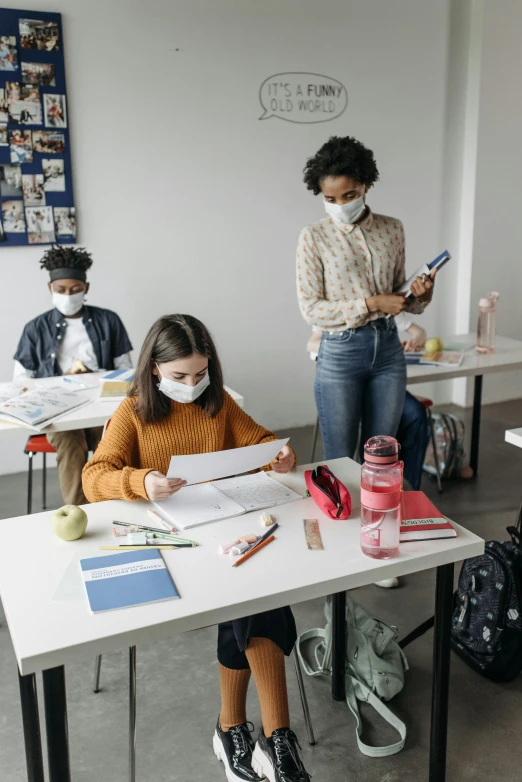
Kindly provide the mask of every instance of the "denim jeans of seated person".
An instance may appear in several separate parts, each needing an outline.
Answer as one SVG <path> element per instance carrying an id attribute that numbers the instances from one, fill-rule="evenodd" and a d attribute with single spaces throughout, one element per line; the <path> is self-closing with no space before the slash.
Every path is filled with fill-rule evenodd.
<path id="1" fill-rule="evenodd" d="M 394 320 L 382 318 L 369 323 L 362 327 L 341 332 L 323 333 L 318 356 L 315 383 L 315 395 L 323 442 L 325 459 L 344 457 L 354 457 L 360 428 L 361 434 L 361 449 L 368 438 L 378 435 L 396 435 L 404 404 L 406 387 L 406 367 L 404 353 Z"/>

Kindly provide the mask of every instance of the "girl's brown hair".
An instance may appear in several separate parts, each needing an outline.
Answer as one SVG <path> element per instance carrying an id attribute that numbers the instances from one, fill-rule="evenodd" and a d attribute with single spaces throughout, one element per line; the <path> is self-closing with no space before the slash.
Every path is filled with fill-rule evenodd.
<path id="1" fill-rule="evenodd" d="M 216 416 L 223 406 L 225 397 L 222 370 L 217 351 L 209 331 L 198 319 L 189 315 L 174 314 L 164 316 L 157 320 L 148 332 L 142 347 L 134 380 L 128 396 L 137 397 L 136 411 L 143 422 L 148 423 L 159 421 L 168 416 L 172 408 L 172 402 L 168 397 L 157 389 L 159 378 L 151 372 L 155 365 L 189 357 L 195 353 L 208 358 L 208 371 L 210 379 L 210 385 L 194 403 L 199 406 L 212 417 Z"/>

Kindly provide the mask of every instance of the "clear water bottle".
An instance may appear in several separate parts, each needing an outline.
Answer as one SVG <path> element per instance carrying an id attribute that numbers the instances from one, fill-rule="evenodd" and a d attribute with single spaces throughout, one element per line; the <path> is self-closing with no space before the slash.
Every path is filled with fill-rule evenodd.
<path id="1" fill-rule="evenodd" d="M 496 302 L 500 294 L 497 292 L 491 292 L 488 296 L 479 300 L 479 312 L 477 330 L 477 339 L 476 352 L 482 354 L 490 354 L 494 352 L 495 348 L 496 318 Z"/>
<path id="2" fill-rule="evenodd" d="M 361 469 L 361 520 L 360 543 L 363 553 L 370 557 L 380 559 L 391 559 L 398 555 L 399 547 L 401 516 L 401 496 L 403 481 L 403 462 L 399 460 L 399 445 L 396 439 L 390 436 L 377 436 L 369 439 L 364 446 L 364 462 Z"/>

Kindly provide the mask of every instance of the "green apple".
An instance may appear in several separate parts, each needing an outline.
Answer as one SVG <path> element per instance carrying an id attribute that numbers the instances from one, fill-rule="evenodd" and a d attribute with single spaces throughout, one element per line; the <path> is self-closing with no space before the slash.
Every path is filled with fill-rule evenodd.
<path id="1" fill-rule="evenodd" d="M 77 506 L 68 504 L 62 507 L 54 512 L 51 518 L 51 525 L 54 532 L 59 538 L 68 541 L 77 540 L 83 536 L 87 528 L 88 518 L 84 510 Z"/>
<path id="2" fill-rule="evenodd" d="M 431 338 L 426 341 L 425 346 L 425 352 L 430 354 L 439 352 L 444 350 L 443 342 L 439 338 Z"/>

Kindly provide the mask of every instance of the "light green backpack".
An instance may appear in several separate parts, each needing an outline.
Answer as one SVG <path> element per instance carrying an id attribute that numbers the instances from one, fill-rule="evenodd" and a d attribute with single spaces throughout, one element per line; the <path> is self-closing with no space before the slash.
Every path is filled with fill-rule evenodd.
<path id="1" fill-rule="evenodd" d="M 406 657 L 396 641 L 398 631 L 369 615 L 359 604 L 352 600 L 347 591 L 346 596 L 346 631 L 347 643 L 346 666 L 346 696 L 347 704 L 356 719 L 356 737 L 360 752 L 371 757 L 382 757 L 397 753 L 404 747 L 406 736 L 406 726 L 382 701 L 390 699 L 403 689 L 404 674 L 408 667 Z M 327 598 L 325 607 L 326 629 L 313 629 L 300 634 L 297 643 L 297 651 L 305 672 L 311 676 L 331 674 L 332 642 L 332 609 L 331 598 Z M 362 728 L 357 700 L 368 702 L 399 734 L 401 739 L 392 745 L 375 747 L 364 743 L 361 738 Z M 310 665 L 303 652 L 305 646 L 314 640 L 318 640 L 314 653 L 317 668 Z"/>

